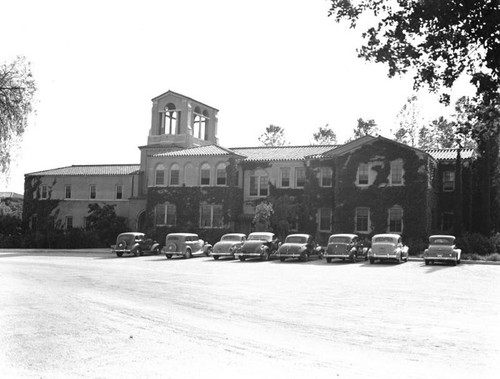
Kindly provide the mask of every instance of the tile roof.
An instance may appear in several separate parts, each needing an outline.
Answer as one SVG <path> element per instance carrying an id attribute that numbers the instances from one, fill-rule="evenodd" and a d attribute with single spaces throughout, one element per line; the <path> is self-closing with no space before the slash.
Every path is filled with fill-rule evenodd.
<path id="1" fill-rule="evenodd" d="M 238 155 L 238 153 L 228 149 L 221 147 L 217 145 L 205 145 L 192 148 L 185 149 L 154 154 L 153 157 L 171 157 L 194 156 L 215 156 L 234 155 Z"/>
<path id="2" fill-rule="evenodd" d="M 23 195 L 13 192 L 0 192 L 0 199 L 23 199 Z"/>
<path id="3" fill-rule="evenodd" d="M 449 148 L 447 149 L 429 149 L 424 151 L 431 155 L 435 159 L 439 161 L 450 160 L 455 160 L 457 156 L 457 148 Z M 461 159 L 470 159 L 475 157 L 475 149 L 461 149 Z"/>
<path id="4" fill-rule="evenodd" d="M 74 165 L 65 167 L 42 171 L 35 172 L 26 174 L 26 176 L 35 176 L 39 175 L 52 176 L 99 176 L 130 175 L 138 172 L 140 168 L 140 164 L 131 164 L 127 165 L 121 164 L 117 164 L 113 165 Z"/>
<path id="5" fill-rule="evenodd" d="M 243 161 L 284 161 L 303 160 L 307 157 L 324 153 L 331 150 L 336 146 L 333 145 L 309 145 L 305 146 L 290 146 L 268 147 L 267 146 L 261 147 L 247 147 L 231 148 L 230 150 L 242 156 L 246 157 Z"/>

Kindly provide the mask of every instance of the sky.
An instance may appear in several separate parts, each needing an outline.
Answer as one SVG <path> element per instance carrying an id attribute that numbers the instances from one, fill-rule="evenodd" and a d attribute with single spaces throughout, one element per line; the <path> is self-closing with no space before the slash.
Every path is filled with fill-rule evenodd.
<path id="1" fill-rule="evenodd" d="M 259 146 L 258 138 L 270 124 L 284 127 L 286 140 L 293 145 L 308 145 L 317 129 L 326 125 L 334 130 L 340 143 L 351 137 L 358 118 L 375 120 L 384 136 L 391 137 L 396 125 L 396 116 L 413 92 L 412 75 L 388 79 L 386 66 L 365 61 L 357 57 L 356 48 L 361 45 L 360 30 L 351 30 L 346 23 L 336 24 L 333 18 L 327 16 L 330 2 L 326 0 L 257 0 L 243 2 L 232 0 L 173 0 L 109 1 L 0 0 L 2 15 L 0 25 L 0 63 L 22 54 L 29 60 L 38 88 L 34 105 L 36 112 L 30 116 L 28 128 L 15 154 L 9 178 L 0 177 L 0 190 L 23 193 L 24 174 L 53 168 L 85 164 L 139 164 L 140 154 L 138 147 L 146 144 L 151 122 L 151 99 L 169 90 L 183 94 L 218 109 L 218 143 L 224 147 Z M 422 115 L 428 121 L 451 112 L 438 103 L 438 97 L 422 91 L 418 95 Z M 469 86 L 462 84 L 453 93 L 452 99 L 471 94 Z"/>

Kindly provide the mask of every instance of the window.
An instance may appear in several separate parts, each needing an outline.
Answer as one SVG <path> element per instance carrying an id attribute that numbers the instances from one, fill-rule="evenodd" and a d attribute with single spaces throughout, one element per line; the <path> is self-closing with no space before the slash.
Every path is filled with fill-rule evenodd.
<path id="1" fill-rule="evenodd" d="M 268 189 L 269 185 L 268 180 L 268 176 L 261 176 L 255 175 L 250 177 L 250 196 L 268 196 Z"/>
<path id="2" fill-rule="evenodd" d="M 116 195 L 116 199 L 122 199 L 123 197 L 123 186 L 121 185 L 116 185 L 115 190 L 116 190 L 115 195 Z"/>
<path id="3" fill-rule="evenodd" d="M 320 208 L 319 213 L 319 230 L 322 231 L 326 231 L 330 232 L 331 230 L 331 219 L 332 213 L 330 208 Z"/>
<path id="4" fill-rule="evenodd" d="M 200 227 L 205 228 L 222 228 L 224 224 L 223 223 L 223 210 L 222 205 L 215 205 L 205 204 L 200 206 Z"/>
<path id="5" fill-rule="evenodd" d="M 175 105 L 171 103 L 168 103 L 165 109 L 164 123 L 160 130 L 160 134 L 165 134 L 165 132 L 168 134 L 178 134 L 178 129 L 180 112 L 176 111 Z"/>
<path id="6" fill-rule="evenodd" d="M 202 186 L 206 186 L 210 185 L 210 166 L 206 163 L 204 163 L 201 168 L 200 175 L 201 173 L 200 183 Z"/>
<path id="7" fill-rule="evenodd" d="M 41 199 L 47 199 L 48 197 L 48 189 L 47 185 L 42 185 L 41 190 Z"/>
<path id="8" fill-rule="evenodd" d="M 454 213 L 452 212 L 444 212 L 443 214 L 442 212 L 442 217 L 441 230 L 444 231 L 452 231 L 452 230 L 454 226 Z"/>
<path id="9" fill-rule="evenodd" d="M 180 183 L 180 174 L 179 165 L 175 164 L 173 164 L 170 169 L 170 182 L 169 182 L 171 186 L 178 186 Z"/>
<path id="10" fill-rule="evenodd" d="M 68 229 L 68 230 L 73 228 L 73 217 L 71 216 L 66 216 L 65 220 L 66 224 L 66 229 Z"/>
<path id="11" fill-rule="evenodd" d="M 389 227 L 389 232 L 400 233 L 402 233 L 403 227 L 403 210 L 401 207 L 397 206 L 390 209 L 389 210 L 389 223 L 388 221 Z"/>
<path id="12" fill-rule="evenodd" d="M 33 230 L 37 230 L 38 228 L 38 218 L 36 214 L 30 217 L 30 229 Z"/>
<path id="13" fill-rule="evenodd" d="M 168 203 L 160 204 L 155 206 L 155 224 L 159 225 L 176 226 L 176 205 Z"/>
<path id="14" fill-rule="evenodd" d="M 65 185 L 65 197 L 66 199 L 70 199 L 71 197 L 71 185 Z"/>
<path id="15" fill-rule="evenodd" d="M 402 185 L 403 183 L 403 164 L 402 160 L 397 160 L 392 162 L 391 163 L 391 173 L 390 175 L 391 185 Z"/>
<path id="16" fill-rule="evenodd" d="M 163 165 L 158 165 L 155 170 L 155 185 L 157 186 L 161 186 L 165 184 L 165 173 Z"/>
<path id="17" fill-rule="evenodd" d="M 89 198 L 92 199 L 96 199 L 96 185 L 90 185 L 90 191 Z"/>
<path id="18" fill-rule="evenodd" d="M 288 188 L 290 185 L 290 168 L 288 167 L 282 167 L 280 170 L 281 183 L 281 187 L 284 188 Z"/>
<path id="19" fill-rule="evenodd" d="M 321 167 L 320 172 L 320 183 L 322 187 L 332 187 L 332 169 L 329 167 Z"/>
<path id="20" fill-rule="evenodd" d="M 299 168 L 295 168 L 296 184 L 296 188 L 303 188 L 305 184 L 305 168 L 301 167 Z"/>
<path id="21" fill-rule="evenodd" d="M 195 107 L 194 111 L 193 126 L 193 137 L 195 137 L 201 139 L 207 139 L 207 131 L 208 133 L 207 127 L 209 116 L 208 118 L 208 113 L 205 109 L 202 113 L 199 107 Z"/>
<path id="22" fill-rule="evenodd" d="M 362 232 L 366 233 L 369 232 L 369 208 L 361 207 L 355 209 L 355 231 L 358 232 Z"/>
<path id="23" fill-rule="evenodd" d="M 226 168 L 225 164 L 222 163 L 217 166 L 216 174 L 217 176 L 216 181 L 216 185 L 221 186 L 225 186 L 227 183 L 227 177 Z"/>
<path id="24" fill-rule="evenodd" d="M 368 164 L 366 163 L 361 163 L 358 167 L 358 176 L 357 174 L 358 180 L 358 185 L 368 185 L 369 183 Z"/>
<path id="25" fill-rule="evenodd" d="M 448 192 L 454 191 L 455 187 L 455 172 L 453 171 L 444 171 L 443 174 L 443 191 Z"/>

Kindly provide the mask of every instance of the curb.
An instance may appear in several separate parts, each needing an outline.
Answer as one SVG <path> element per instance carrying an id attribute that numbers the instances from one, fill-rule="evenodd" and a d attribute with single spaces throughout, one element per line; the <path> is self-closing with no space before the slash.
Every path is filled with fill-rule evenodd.
<path id="1" fill-rule="evenodd" d="M 490 261 L 470 260 L 462 260 L 461 259 L 460 264 L 470 264 L 489 265 L 500 265 L 500 262 L 496 261 Z M 408 261 L 422 262 L 424 261 L 423 258 L 413 257 L 409 257 Z"/>

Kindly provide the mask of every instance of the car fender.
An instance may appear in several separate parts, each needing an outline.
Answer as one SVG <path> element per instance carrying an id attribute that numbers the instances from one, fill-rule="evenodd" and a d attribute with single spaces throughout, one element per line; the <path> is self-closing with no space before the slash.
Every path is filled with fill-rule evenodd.
<path id="1" fill-rule="evenodd" d="M 151 251 L 155 251 L 153 250 L 158 249 L 160 252 L 160 247 L 159 243 L 155 243 L 157 242 L 153 243 L 151 247 Z"/>
<path id="2" fill-rule="evenodd" d="M 212 245 L 208 243 L 205 244 L 205 246 L 204 244 L 201 250 L 204 252 L 208 252 L 207 251 L 212 248 Z"/>

